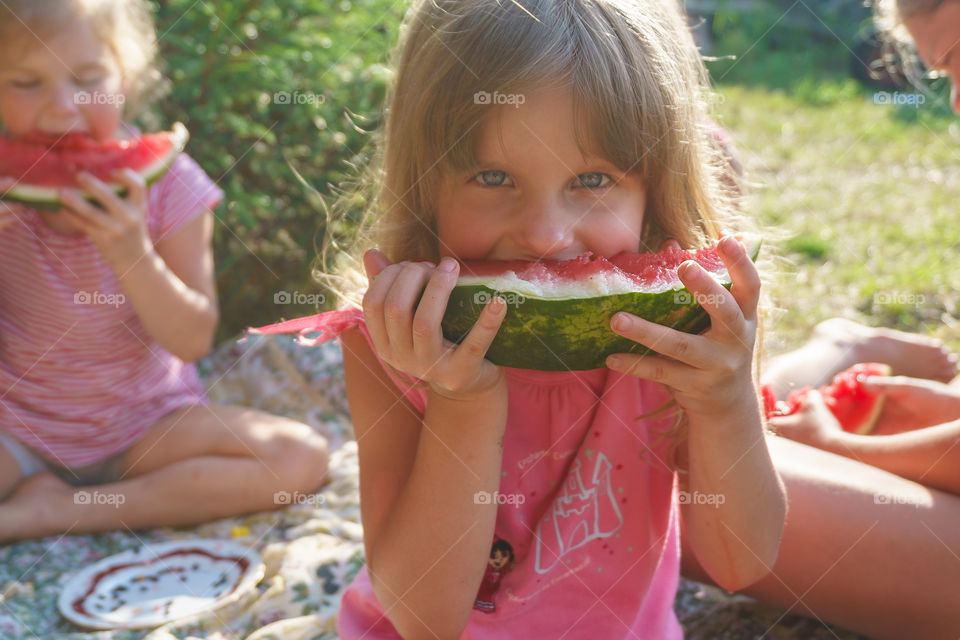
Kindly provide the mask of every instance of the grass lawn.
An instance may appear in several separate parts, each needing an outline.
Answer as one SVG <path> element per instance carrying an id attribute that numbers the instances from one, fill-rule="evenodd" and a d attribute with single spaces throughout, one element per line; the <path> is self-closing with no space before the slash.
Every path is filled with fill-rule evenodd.
<path id="1" fill-rule="evenodd" d="M 847 75 L 834 50 L 826 59 L 811 53 L 763 52 L 709 65 L 722 101 L 716 106 L 720 121 L 735 137 L 750 181 L 746 209 L 759 220 L 781 261 L 769 289 L 774 303 L 766 324 L 765 347 L 768 354 L 798 346 L 818 320 L 840 315 L 868 324 L 928 333 L 945 339 L 954 349 L 960 347 L 960 312 L 957 308 L 960 274 L 957 263 L 960 238 L 960 121 L 949 112 L 943 90 L 920 106 L 876 104 L 874 90 L 863 87 Z"/>

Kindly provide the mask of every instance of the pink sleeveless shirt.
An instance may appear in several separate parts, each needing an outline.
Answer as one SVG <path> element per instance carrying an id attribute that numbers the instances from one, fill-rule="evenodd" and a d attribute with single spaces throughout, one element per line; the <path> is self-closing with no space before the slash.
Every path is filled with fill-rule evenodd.
<path id="1" fill-rule="evenodd" d="M 476 640 L 498 638 L 643 638 L 670 640 L 684 637 L 673 609 L 679 574 L 679 504 L 675 474 L 666 463 L 668 442 L 658 436 L 671 425 L 671 411 L 650 415 L 671 399 L 663 386 L 604 369 L 578 372 L 543 372 L 507 368 L 508 412 L 499 494 L 477 498 L 499 503 L 490 563 L 462 639 Z M 344 593 L 337 626 L 342 640 L 400 638 L 375 596 L 364 568 Z M 366 335 L 361 312 L 350 309 L 283 323 L 265 331 L 313 329 L 323 331 L 322 341 L 358 324 Z M 426 407 L 426 392 L 390 374 L 396 385 L 422 414 Z"/>
<path id="2" fill-rule="evenodd" d="M 95 463 L 131 445 L 165 414 L 184 405 L 208 402 L 193 365 L 187 365 L 159 346 L 147 335 L 130 302 L 124 298 L 114 272 L 87 236 L 75 237 L 60 234 L 46 226 L 37 212 L 31 209 L 0 231 L 0 430 L 35 450 L 56 465 L 75 467 Z M 221 200 L 223 193 L 192 159 L 181 153 L 164 176 L 148 189 L 147 220 L 149 235 L 155 244 Z"/>

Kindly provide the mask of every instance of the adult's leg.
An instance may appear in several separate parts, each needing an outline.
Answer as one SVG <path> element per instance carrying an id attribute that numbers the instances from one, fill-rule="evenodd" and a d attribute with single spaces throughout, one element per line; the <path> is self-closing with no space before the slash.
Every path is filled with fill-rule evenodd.
<path id="1" fill-rule="evenodd" d="M 960 583 L 960 497 L 932 490 L 879 469 L 781 438 L 769 437 L 770 452 L 787 488 L 789 508 L 777 562 L 768 576 L 743 592 L 789 611 L 805 614 L 876 638 L 957 639 L 960 635 L 960 610 L 957 587 Z M 684 548 L 684 575 L 710 583 L 690 549 Z"/>
<path id="2" fill-rule="evenodd" d="M 894 374 L 948 382 L 956 375 L 957 357 L 938 340 L 926 336 L 882 328 L 869 327 L 841 318 L 834 318 L 822 322 L 815 327 L 808 342 L 797 350 L 772 358 L 764 367 L 763 382 L 772 386 L 778 398 L 784 398 L 793 388 L 818 387 L 828 383 L 835 374 L 861 362 L 881 362 L 891 365 Z"/>

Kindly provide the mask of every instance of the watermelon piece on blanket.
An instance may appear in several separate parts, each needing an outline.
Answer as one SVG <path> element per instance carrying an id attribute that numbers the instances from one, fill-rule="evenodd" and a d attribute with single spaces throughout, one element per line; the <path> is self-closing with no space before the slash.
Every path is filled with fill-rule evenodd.
<path id="1" fill-rule="evenodd" d="M 667 250 L 656 253 L 621 253 L 608 259 L 588 254 L 564 261 L 462 261 L 460 276 L 451 296 L 442 324 L 444 336 L 454 342 L 461 342 L 477 320 L 482 309 L 495 296 L 499 296 L 508 304 L 506 316 L 486 356 L 492 363 L 510 367 L 543 370 L 585 370 L 605 367 L 606 357 L 617 352 L 647 353 L 649 349 L 610 330 L 610 319 L 617 311 L 625 311 L 651 321 L 689 333 L 698 333 L 710 327 L 710 318 L 695 296 L 683 286 L 676 270 L 686 260 L 696 261 L 724 287 L 731 287 L 730 277 L 715 245 L 699 250 Z M 751 259 L 756 259 L 761 243 L 759 236 L 740 236 Z"/>
<path id="2" fill-rule="evenodd" d="M 106 183 L 118 194 L 123 195 L 127 188 L 114 182 L 113 173 L 118 170 L 128 168 L 138 172 L 148 185 L 164 174 L 177 155 L 183 150 L 189 136 L 185 126 L 176 122 L 171 131 L 145 134 L 133 139 L 98 142 L 87 134 L 77 133 L 55 136 L 39 133 L 34 133 L 15 139 L 0 137 L 0 176 L 16 178 L 17 184 L 1 195 L 0 199 L 14 201 L 42 210 L 60 210 L 59 189 L 82 189 L 77 181 L 77 174 L 86 172 Z"/>
<path id="3" fill-rule="evenodd" d="M 860 378 L 871 376 L 887 376 L 891 374 L 891 367 L 882 363 L 860 363 L 836 375 L 830 384 L 819 389 L 825 403 L 845 431 L 865 435 L 872 432 L 882 410 L 885 398 L 882 394 L 872 392 L 864 388 Z M 768 419 L 772 417 L 791 415 L 799 411 L 805 403 L 810 388 L 799 389 L 790 393 L 786 401 L 777 401 L 769 385 L 765 385 L 762 390 L 765 412 Z"/>

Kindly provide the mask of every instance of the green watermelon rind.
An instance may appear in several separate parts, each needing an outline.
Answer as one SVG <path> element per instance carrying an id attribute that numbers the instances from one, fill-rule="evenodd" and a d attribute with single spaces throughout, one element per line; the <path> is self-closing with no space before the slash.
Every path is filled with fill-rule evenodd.
<path id="1" fill-rule="evenodd" d="M 62 208 L 59 198 L 58 189 L 54 187 L 39 187 L 26 184 L 18 184 L 0 195 L 0 199 L 19 203 L 41 211 L 56 211 Z M 189 138 L 189 134 L 185 126 L 178 122 L 173 125 L 170 133 L 173 144 L 168 152 L 145 168 L 138 171 L 148 186 L 164 175 L 178 155 L 183 151 Z M 118 196 L 124 197 L 127 191 L 127 187 L 117 184 L 107 184 Z M 96 198 L 85 194 L 83 198 L 92 203 L 97 204 Z"/>
<path id="2" fill-rule="evenodd" d="M 614 333 L 610 328 L 610 321 L 615 312 L 624 311 L 686 333 L 697 334 L 710 327 L 710 316 L 685 287 L 653 293 L 641 291 L 587 298 L 549 299 L 524 296 L 511 292 L 497 291 L 481 284 L 464 284 L 453 287 L 442 323 L 443 335 L 455 344 L 461 342 L 474 325 L 486 303 L 498 294 L 507 302 L 507 313 L 486 355 L 492 363 L 506 367 L 547 371 L 587 370 L 605 367 L 607 356 L 617 353 L 648 354 L 652 349 Z M 759 238 L 746 249 L 752 260 L 756 259 L 761 244 Z M 729 290 L 731 283 L 727 278 L 719 283 Z"/>

